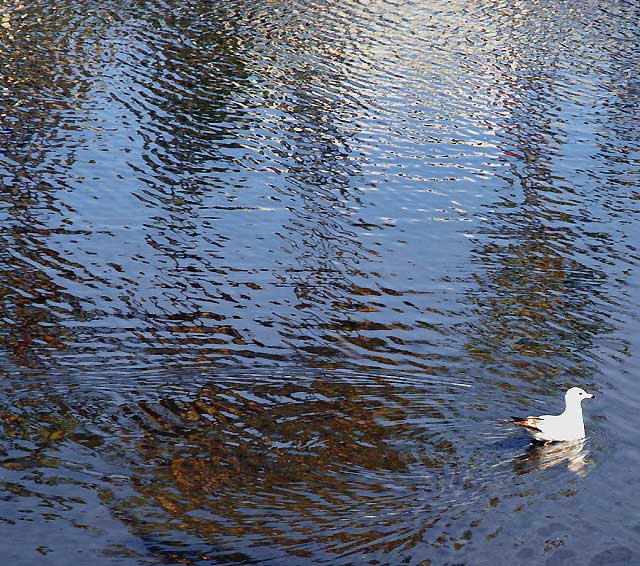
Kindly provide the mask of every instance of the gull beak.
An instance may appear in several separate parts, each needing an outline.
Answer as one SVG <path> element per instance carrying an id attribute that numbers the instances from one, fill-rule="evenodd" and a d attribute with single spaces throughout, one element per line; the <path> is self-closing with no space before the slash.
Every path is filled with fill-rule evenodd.
<path id="1" fill-rule="evenodd" d="M 595 398 L 595 395 L 593 394 L 588 394 L 588 398 Z"/>

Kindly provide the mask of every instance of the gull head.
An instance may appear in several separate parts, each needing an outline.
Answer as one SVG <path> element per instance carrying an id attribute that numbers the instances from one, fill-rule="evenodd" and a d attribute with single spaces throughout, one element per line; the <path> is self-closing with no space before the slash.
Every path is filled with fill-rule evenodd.
<path id="1" fill-rule="evenodd" d="M 580 387 L 571 387 L 565 394 L 565 399 L 567 403 L 581 403 L 585 399 L 592 398 L 596 397 L 592 394 L 588 393 Z"/>

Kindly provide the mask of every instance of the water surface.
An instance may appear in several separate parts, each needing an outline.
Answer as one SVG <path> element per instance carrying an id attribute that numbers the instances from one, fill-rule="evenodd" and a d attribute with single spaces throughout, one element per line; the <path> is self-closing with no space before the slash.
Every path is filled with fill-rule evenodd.
<path id="1" fill-rule="evenodd" d="M 1 10 L 0 157 L 0 465 L 0 555 L 18 565 L 84 562 L 102 564 L 633 564 L 640 561 L 637 428 L 639 331 L 640 161 L 637 5 L 621 2 L 263 2 L 42 2 L 5 5 Z M 563 390 L 572 384 L 594 392 L 598 398 L 586 406 L 588 438 L 573 446 L 532 447 L 524 433 L 498 422 L 504 416 L 561 410 Z"/>

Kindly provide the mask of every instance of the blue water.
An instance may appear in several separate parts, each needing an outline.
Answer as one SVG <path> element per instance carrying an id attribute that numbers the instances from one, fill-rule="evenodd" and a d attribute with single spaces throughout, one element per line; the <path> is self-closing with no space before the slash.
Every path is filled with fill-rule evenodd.
<path id="1" fill-rule="evenodd" d="M 637 5 L 617 2 L 261 2 L 170 1 L 135 3 L 28 2 L 0 9 L 0 289 L 0 557 L 15 564 L 377 564 L 635 564 L 640 562 L 637 428 L 639 331 L 640 159 Z M 574 384 L 597 394 L 585 407 L 587 439 L 574 447 L 531 447 L 527 435 L 499 421 L 507 416 L 561 411 L 563 391 Z"/>

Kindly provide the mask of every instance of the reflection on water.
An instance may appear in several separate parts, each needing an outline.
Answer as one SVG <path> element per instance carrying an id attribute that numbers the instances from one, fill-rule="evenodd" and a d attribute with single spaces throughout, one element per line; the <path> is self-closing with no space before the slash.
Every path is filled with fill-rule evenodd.
<path id="1" fill-rule="evenodd" d="M 518 474 L 524 474 L 544 470 L 548 468 L 562 464 L 566 465 L 567 468 L 581 477 L 586 476 L 589 459 L 589 451 L 585 444 L 585 439 L 573 442 L 539 443 L 532 443 L 526 453 L 516 458 L 513 463 L 514 469 Z"/>
<path id="2" fill-rule="evenodd" d="M 620 101 L 611 116 L 589 109 L 590 131 L 584 132 L 583 103 L 568 74 L 565 45 L 548 41 L 593 18 L 589 7 L 576 19 L 576 6 L 557 11 L 552 21 L 528 9 L 472 7 L 490 38 L 480 38 L 470 20 L 417 4 L 402 18 L 382 17 L 383 7 L 301 5 L 290 10 L 239 2 L 185 5 L 176 10 L 111 7 L 79 24 L 73 1 L 51 7 L 28 3 L 7 12 L 5 28 L 15 44 L 6 53 L 15 68 L 5 106 L 3 205 L 4 342 L 21 365 L 170 364 L 245 366 L 295 363 L 314 366 L 411 367 L 436 375 L 468 372 L 462 347 L 496 372 L 505 367 L 503 381 L 567 369 L 589 375 L 591 345 L 614 328 L 608 320 L 630 263 L 635 257 L 627 224 L 617 219 L 631 205 L 629 184 L 637 173 L 623 158 L 635 138 L 623 118 L 634 88 L 603 84 L 601 92 Z M 603 62 L 623 57 L 616 42 L 601 44 Z M 610 17 L 624 34 L 629 20 L 615 13 L 594 21 L 608 28 Z M 542 50 L 520 40 L 531 34 L 543 41 Z M 521 23 L 515 29 L 504 25 L 509 13 Z M 579 68 L 592 66 L 591 54 L 584 53 Z M 406 52 L 395 54 L 389 41 L 405 45 Z M 613 305 L 602 303 L 613 283 Z M 42 85 L 42 94 L 33 98 L 31 84 Z M 25 73 L 22 53 L 29 53 L 29 73 Z M 597 94 L 592 85 L 584 100 Z M 610 182 L 622 188 L 612 195 Z"/>
<path id="3" fill-rule="evenodd" d="M 79 1 L 7 3 L 0 11 L 0 51 L 4 64 L 0 92 L 0 384 L 1 555 L 16 564 L 83 562 L 90 553 L 97 563 L 421 564 L 572 563 L 599 564 L 620 556 L 639 561 L 632 470 L 637 469 L 635 413 L 638 321 L 638 154 L 638 7 L 610 2 L 416 2 L 411 4 L 242 0 L 84 4 Z M 611 436 L 593 434 L 581 446 L 532 446 L 498 420 L 533 405 L 548 405 L 570 384 L 605 392 L 594 418 Z"/>
<path id="4" fill-rule="evenodd" d="M 54 520 L 89 529 L 102 538 L 101 526 L 85 522 L 88 510 L 97 504 L 129 529 L 143 545 L 127 543 L 110 544 L 108 554 L 114 557 L 134 556 L 194 563 L 209 560 L 232 563 L 311 559 L 346 565 L 363 556 L 396 564 L 426 554 L 443 557 L 466 548 L 494 531 L 503 507 L 528 515 L 529 500 L 575 496 L 574 477 L 586 477 L 588 460 L 584 445 L 527 447 L 527 441 L 516 439 L 509 428 L 483 416 L 484 412 L 464 403 L 472 385 L 425 380 L 409 375 L 279 372 L 272 374 L 219 375 L 212 379 L 195 373 L 182 383 L 165 374 L 142 373 L 132 385 L 130 373 L 115 374 L 85 390 L 82 405 L 72 399 L 78 386 L 69 375 L 56 375 L 55 395 L 46 394 L 42 382 L 12 392 L 12 402 L 1 407 L 5 439 L 1 465 L 8 474 L 2 488 L 23 509 L 14 520 L 21 520 L 29 501 L 37 501 L 42 520 Z M 555 466 L 552 477 L 539 476 L 539 472 Z M 491 389 L 479 390 L 475 396 L 489 398 Z M 46 548 L 56 550 L 56 540 L 46 540 Z"/>
<path id="5" fill-rule="evenodd" d="M 182 404 L 162 399 L 156 406 L 141 404 L 134 408 L 133 419 L 139 420 L 145 433 L 138 445 L 143 466 L 132 478 L 137 490 L 136 502 L 164 510 L 166 523 L 143 526 L 157 537 L 163 530 L 174 531 L 173 519 L 180 519 L 180 531 L 204 537 L 222 552 L 240 550 L 236 541 L 239 527 L 249 547 L 269 546 L 283 549 L 294 556 L 310 556 L 309 543 L 304 540 L 312 533 L 315 547 L 339 554 L 350 554 L 349 547 L 374 547 L 380 543 L 380 534 L 375 527 L 388 520 L 389 514 L 403 511 L 405 493 L 390 494 L 383 486 L 395 475 L 405 473 L 413 458 L 392 445 L 398 445 L 406 431 L 403 421 L 404 411 L 389 398 L 389 406 L 370 395 L 366 396 L 357 388 L 321 381 L 306 387 L 289 385 L 279 388 L 261 385 L 238 391 L 229 387 L 205 386 L 197 399 Z M 163 433 L 174 440 L 168 447 L 158 440 Z M 390 425 L 381 427 L 379 420 L 386 420 Z M 260 552 L 246 550 L 247 557 Z M 181 441 L 175 443 L 176 428 Z M 398 539 L 392 546 L 406 544 Z M 347 519 L 349 523 L 335 528 Z"/>

